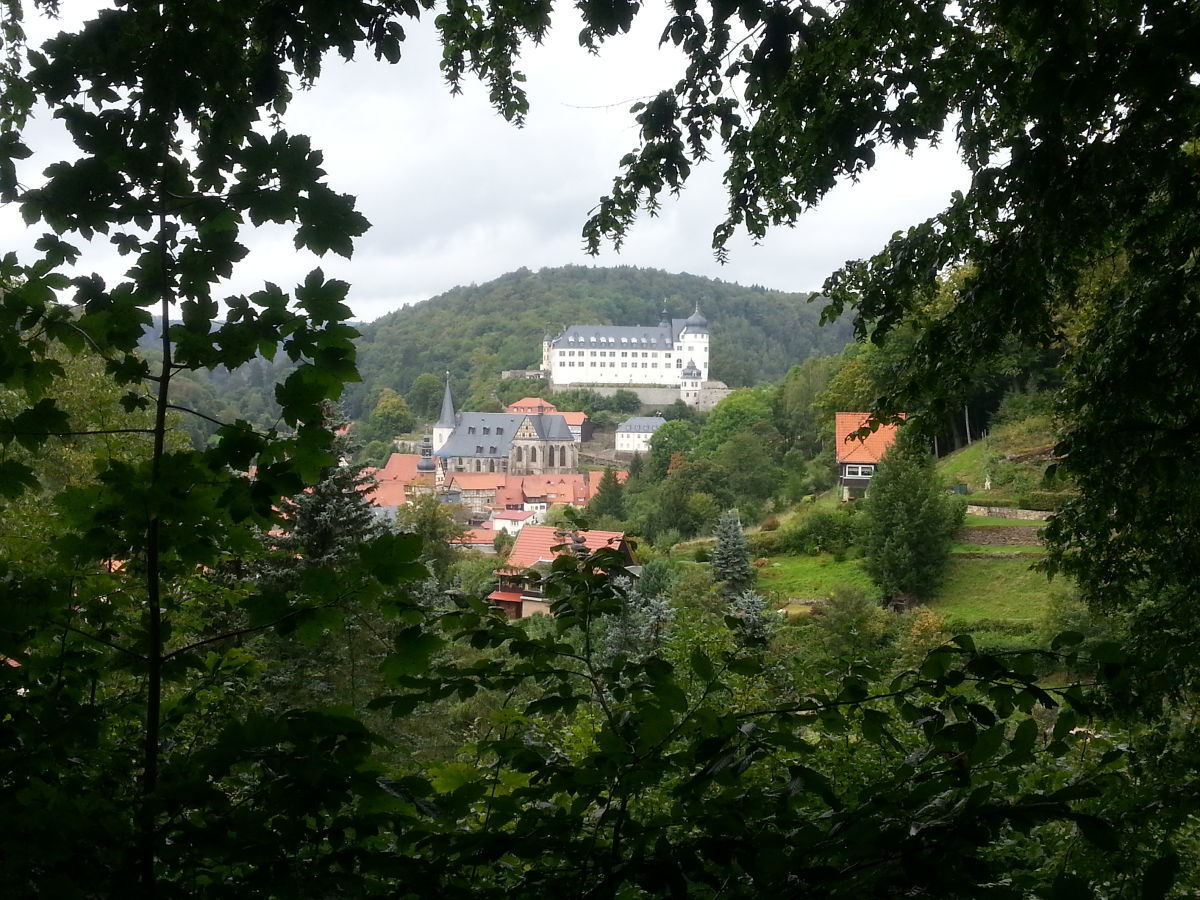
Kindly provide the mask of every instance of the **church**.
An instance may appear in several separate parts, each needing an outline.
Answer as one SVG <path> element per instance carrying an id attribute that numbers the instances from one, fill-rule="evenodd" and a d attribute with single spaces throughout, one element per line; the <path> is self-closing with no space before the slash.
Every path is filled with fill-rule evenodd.
<path id="1" fill-rule="evenodd" d="M 432 458 L 435 463 L 439 484 L 450 474 L 472 472 L 505 473 L 517 475 L 547 475 L 576 473 L 578 469 L 578 445 L 565 418 L 559 413 L 497 413 L 455 412 L 447 376 L 440 418 L 432 431 Z"/>
<path id="2" fill-rule="evenodd" d="M 576 386 L 594 386 L 672 388 L 678 391 L 678 397 L 694 407 L 699 404 L 702 390 L 709 377 L 709 325 L 697 306 L 687 319 L 672 319 L 665 308 L 657 326 L 578 325 L 569 327 L 555 337 L 546 335 L 543 341 L 542 368 L 553 390 Z"/>

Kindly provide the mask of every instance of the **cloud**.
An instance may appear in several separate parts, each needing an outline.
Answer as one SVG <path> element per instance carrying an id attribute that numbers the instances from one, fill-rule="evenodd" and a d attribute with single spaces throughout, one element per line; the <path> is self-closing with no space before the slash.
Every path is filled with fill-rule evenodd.
<path id="1" fill-rule="evenodd" d="M 683 69 L 673 48 L 657 48 L 661 25 L 643 16 L 630 36 L 612 40 L 597 57 L 577 47 L 578 14 L 567 8 L 544 46 L 529 47 L 522 59 L 532 107 L 523 129 L 507 124 L 490 108 L 484 86 L 468 81 L 461 95 L 451 97 L 438 68 L 440 52 L 428 20 L 409 26 L 404 58 L 395 67 L 364 58 L 348 63 L 331 57 L 314 89 L 298 93 L 284 123 L 288 130 L 309 134 L 324 154 L 330 185 L 354 196 L 374 228 L 358 241 L 352 261 L 297 252 L 286 229 L 267 228 L 242 234 L 251 253 L 221 294 L 250 292 L 267 279 L 290 288 L 315 265 L 352 283 L 351 303 L 358 318 L 371 319 L 403 304 L 419 301 L 460 284 L 483 282 L 514 269 L 576 264 L 632 264 L 790 290 L 814 290 L 842 262 L 874 253 L 893 232 L 943 209 L 952 190 L 966 186 L 967 176 L 949 143 L 908 156 L 898 151 L 880 151 L 876 168 L 855 184 L 842 185 L 793 229 L 776 230 L 759 246 L 740 235 L 730 243 L 730 264 L 720 267 L 713 258 L 710 238 L 726 207 L 718 159 L 698 167 L 680 199 L 666 198 L 660 216 L 640 218 L 619 254 L 606 247 L 596 259 L 583 253 L 580 231 L 589 211 L 608 189 L 621 156 L 636 146 L 637 131 L 628 106 L 676 80 Z M 56 123 L 42 121 L 30 133 L 40 151 L 25 178 L 68 149 Z M 27 233 L 14 209 L 0 210 L 0 238 L 8 248 L 29 250 L 38 232 Z M 102 242 L 90 250 L 83 267 L 115 278 L 126 266 Z"/>

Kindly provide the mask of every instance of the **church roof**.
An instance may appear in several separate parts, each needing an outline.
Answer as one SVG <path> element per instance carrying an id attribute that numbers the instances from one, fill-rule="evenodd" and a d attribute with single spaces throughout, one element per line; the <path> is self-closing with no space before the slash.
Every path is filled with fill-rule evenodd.
<path id="1" fill-rule="evenodd" d="M 447 372 L 443 399 L 440 416 L 436 424 L 438 428 L 453 428 L 455 424 L 455 412 L 450 387 L 449 375 Z"/>
<path id="2" fill-rule="evenodd" d="M 521 418 L 527 418 L 540 440 L 556 440 L 573 441 L 573 437 L 565 418 L 560 414 L 546 414 L 530 414 Z"/>
<path id="3" fill-rule="evenodd" d="M 449 458 L 457 457 L 507 459 L 514 433 L 526 419 L 530 421 L 540 440 L 573 441 L 570 430 L 562 416 L 557 414 L 524 414 L 464 412 L 447 440 L 433 455 L 438 457 Z"/>
<path id="4" fill-rule="evenodd" d="M 669 325 L 665 327 L 661 324 L 650 326 L 580 325 L 570 326 L 552 341 L 552 346 L 563 349 L 582 348 L 669 350 L 676 341 L 687 321 L 682 319 L 672 319 Z"/>
<path id="5" fill-rule="evenodd" d="M 629 418 L 617 426 L 617 433 L 653 433 L 667 421 L 659 416 L 639 416 Z"/>

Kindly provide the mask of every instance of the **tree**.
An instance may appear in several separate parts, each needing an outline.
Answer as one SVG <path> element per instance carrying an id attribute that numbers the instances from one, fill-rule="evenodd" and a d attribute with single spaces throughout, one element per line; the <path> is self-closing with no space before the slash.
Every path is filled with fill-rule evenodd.
<path id="1" fill-rule="evenodd" d="M 440 413 L 440 407 L 443 395 L 443 381 L 435 375 L 428 373 L 423 373 L 414 380 L 406 396 L 408 407 L 417 420 L 423 423 L 430 423 L 436 421 Z"/>
<path id="2" fill-rule="evenodd" d="M 467 535 L 467 528 L 457 519 L 454 505 L 444 503 L 435 493 L 422 493 L 396 510 L 396 525 L 399 531 L 420 535 L 425 560 L 436 575 L 440 578 L 444 576 L 449 566 L 458 556 L 458 551 L 452 542 L 460 540 Z"/>
<path id="3" fill-rule="evenodd" d="M 684 421 L 675 421 L 666 423 L 658 428 L 651 437 L 649 454 L 646 466 L 646 478 L 651 481 L 660 481 L 666 478 L 671 468 L 672 460 L 676 455 L 688 452 L 695 442 L 696 428 L 692 423 Z"/>
<path id="4" fill-rule="evenodd" d="M 390 442 L 398 435 L 410 432 L 417 422 L 402 395 L 390 388 L 384 388 L 376 405 L 369 416 L 362 430 L 362 439 L 364 443 L 379 441 Z"/>
<path id="5" fill-rule="evenodd" d="M 757 583 L 755 571 L 751 565 L 748 544 L 736 511 L 728 511 L 721 514 L 717 522 L 715 533 L 716 540 L 711 559 L 713 578 L 724 598 L 729 599 L 753 590 Z"/>
<path id="6" fill-rule="evenodd" d="M 887 600 L 896 603 L 929 599 L 940 585 L 954 536 L 962 521 L 964 509 L 957 499 L 947 493 L 937 476 L 932 456 L 911 433 L 903 433 L 883 457 L 872 481 L 866 502 L 866 517 L 863 529 L 863 549 L 866 556 L 866 570 Z"/>
<path id="7" fill-rule="evenodd" d="M 588 505 L 588 514 L 594 518 L 598 518 L 607 516 L 617 520 L 624 520 L 625 514 L 623 488 L 615 472 L 611 467 L 607 467 L 600 479 L 596 493 Z"/>
<path id="8" fill-rule="evenodd" d="M 627 414 L 636 413 L 641 407 L 641 401 L 636 392 L 625 389 L 619 389 L 607 400 L 607 408 L 617 413 Z"/>
<path id="9" fill-rule="evenodd" d="M 675 18 L 664 36 L 688 56 L 686 76 L 636 108 L 641 138 L 584 229 L 591 248 L 622 239 L 641 208 L 653 210 L 664 191 L 679 191 L 696 165 L 723 149 L 731 203 L 713 238 L 719 255 L 741 227 L 758 239 L 772 226 L 792 223 L 837 185 L 874 167 L 878 147 L 937 144 L 950 126 L 972 180 L 941 212 L 895 235 L 872 259 L 852 261 L 825 281 L 828 318 L 852 308 L 859 337 L 878 344 L 899 327 L 911 327 L 916 339 L 871 407 L 885 419 L 905 412 L 916 429 L 945 420 L 968 391 L 979 366 L 999 355 L 1063 344 L 1065 434 L 1057 449 L 1062 470 L 1076 480 L 1080 494 L 1047 528 L 1052 568 L 1073 574 L 1093 608 L 1145 620 L 1139 646 L 1182 678 L 1200 678 L 1200 665 L 1172 651 L 1200 637 L 1182 598 L 1200 592 L 1200 575 L 1183 563 L 1190 555 L 1178 541 L 1200 529 L 1200 506 L 1191 486 L 1163 476 L 1186 451 L 1181 423 L 1197 418 L 1200 268 L 1190 262 L 1197 252 L 1200 110 L 1196 103 L 1194 44 L 1200 21 L 1195 5 L 1164 0 L 1077 4 L 1067 9 L 973 0 L 957 4 L 875 5 L 713 5 Z M 941 274 L 969 263 L 972 270 L 944 309 L 929 312 Z M 1179 361 L 1178 374 L 1162 379 L 1163 360 Z M 1165 624 L 1182 639 L 1156 642 Z"/>

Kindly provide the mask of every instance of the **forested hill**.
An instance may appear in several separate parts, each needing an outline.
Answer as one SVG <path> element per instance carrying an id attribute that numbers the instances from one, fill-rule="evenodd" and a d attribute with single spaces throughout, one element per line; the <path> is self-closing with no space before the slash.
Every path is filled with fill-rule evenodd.
<path id="1" fill-rule="evenodd" d="M 532 272 L 523 268 L 484 284 L 459 287 L 421 303 L 393 312 L 361 328 L 359 365 L 364 381 L 347 389 L 346 410 L 353 418 L 365 415 L 367 399 L 386 386 L 405 394 L 419 374 L 451 371 L 456 389 L 503 370 L 540 367 L 542 337 L 572 324 L 657 324 L 664 304 L 675 317 L 687 316 L 698 302 L 712 331 L 711 376 L 736 387 L 781 378 L 791 366 L 812 355 L 836 354 L 851 338 L 848 322 L 819 327 L 821 304 L 806 302 L 811 294 L 792 294 L 689 275 L 626 266 L 609 268 L 570 266 Z"/>

